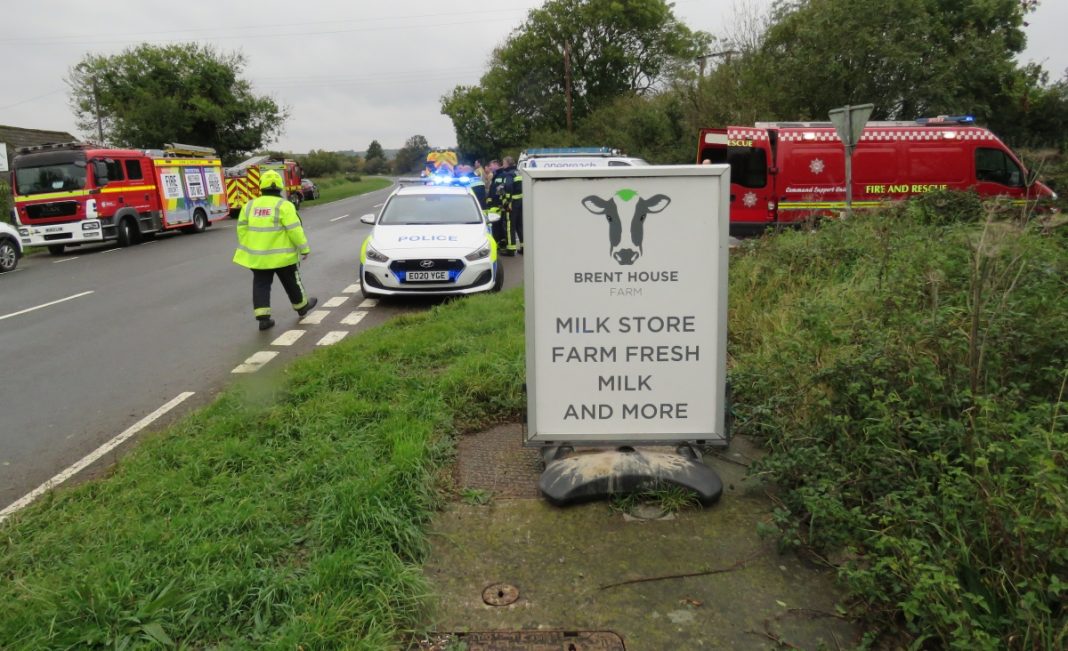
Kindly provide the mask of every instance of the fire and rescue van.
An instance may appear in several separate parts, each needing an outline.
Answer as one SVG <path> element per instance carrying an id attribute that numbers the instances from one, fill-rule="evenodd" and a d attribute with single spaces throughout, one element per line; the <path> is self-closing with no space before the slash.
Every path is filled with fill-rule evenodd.
<path id="1" fill-rule="evenodd" d="M 287 159 L 281 160 L 262 155 L 250 158 L 237 165 L 226 169 L 226 192 L 231 211 L 231 216 L 236 216 L 248 201 L 261 195 L 259 184 L 260 177 L 263 172 L 269 170 L 277 171 L 283 178 L 285 195 L 294 205 L 299 206 L 303 199 L 302 183 L 302 168 L 295 160 Z"/>
<path id="2" fill-rule="evenodd" d="M 862 209 L 937 190 L 973 190 L 983 197 L 1003 196 L 1020 205 L 1049 201 L 1056 196 L 1049 187 L 1031 179 L 1021 161 L 988 129 L 976 126 L 971 116 L 944 116 L 913 121 L 867 122 L 852 158 L 853 209 Z M 755 232 L 775 224 L 795 224 L 814 217 L 833 216 L 845 208 L 845 151 L 833 125 L 828 122 L 779 122 L 700 130 L 697 162 L 728 163 L 731 168 L 730 223 L 732 233 Z"/>
<path id="3" fill-rule="evenodd" d="M 86 143 L 65 143 L 20 149 L 13 162 L 12 177 L 15 215 L 22 244 L 29 246 L 47 246 L 51 254 L 61 254 L 67 246 L 115 240 L 123 247 L 135 243 L 145 234 L 177 229 L 199 233 L 229 212 L 223 185 L 221 162 L 212 149 L 187 145 L 167 145 L 164 150 L 109 149 Z"/>

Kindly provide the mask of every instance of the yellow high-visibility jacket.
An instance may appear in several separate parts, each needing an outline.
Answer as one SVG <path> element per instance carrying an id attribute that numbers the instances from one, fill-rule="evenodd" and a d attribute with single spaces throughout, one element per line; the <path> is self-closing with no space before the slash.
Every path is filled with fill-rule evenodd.
<path id="1" fill-rule="evenodd" d="M 282 197 L 263 195 L 247 203 L 240 214 L 236 228 L 238 243 L 232 262 L 251 269 L 274 269 L 296 264 L 300 255 L 309 253 L 310 249 L 297 212 L 292 203 Z"/>

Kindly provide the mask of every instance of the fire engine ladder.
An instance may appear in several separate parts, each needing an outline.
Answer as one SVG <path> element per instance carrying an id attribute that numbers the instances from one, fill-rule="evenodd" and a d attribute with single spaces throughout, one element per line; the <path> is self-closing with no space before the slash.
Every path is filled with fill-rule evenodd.
<path id="1" fill-rule="evenodd" d="M 234 166 L 227 168 L 226 171 L 227 176 L 244 176 L 246 172 L 250 167 L 256 166 L 273 159 L 267 155 L 261 155 L 252 157 Z"/>
<path id="2" fill-rule="evenodd" d="M 218 155 L 213 148 L 182 144 L 178 143 L 166 143 L 164 146 L 164 153 L 169 156 L 207 157 L 214 157 Z"/>

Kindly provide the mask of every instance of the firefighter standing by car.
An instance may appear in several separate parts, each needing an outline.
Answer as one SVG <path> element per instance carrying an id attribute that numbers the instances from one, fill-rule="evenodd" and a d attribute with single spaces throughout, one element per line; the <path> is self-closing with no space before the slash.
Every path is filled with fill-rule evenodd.
<path id="1" fill-rule="evenodd" d="M 522 215 L 521 188 L 516 189 L 517 169 L 513 158 L 506 156 L 503 160 L 503 166 L 495 172 L 489 192 L 496 197 L 500 207 L 501 220 L 497 223 L 501 225 L 498 239 L 499 251 L 505 256 L 514 256 L 519 247 L 515 222 L 513 218 L 512 209 L 517 196 L 519 201 L 517 214 L 520 219 Z"/>
<path id="2" fill-rule="evenodd" d="M 510 253 L 506 250 L 507 236 L 507 214 L 504 210 L 503 202 L 505 197 L 504 186 L 506 168 L 511 159 L 505 158 L 506 167 L 500 167 L 495 170 L 486 189 L 486 198 L 487 212 L 499 214 L 499 219 L 491 225 L 492 235 L 497 243 L 499 252 L 503 255 L 514 255 L 514 252 Z"/>
<path id="3" fill-rule="evenodd" d="M 307 296 L 300 277 L 298 259 L 306 259 L 311 251 L 294 204 L 282 196 L 284 183 L 280 173 L 269 169 L 260 176 L 261 195 L 245 205 L 240 214 L 236 227 L 238 243 L 232 262 L 253 270 L 253 308 L 260 330 L 267 330 L 276 324 L 271 317 L 270 298 L 273 279 L 277 274 L 297 315 L 303 317 L 317 304 L 317 298 Z"/>
<path id="4" fill-rule="evenodd" d="M 524 249 L 523 238 L 523 209 L 522 176 L 518 169 L 513 168 L 513 172 L 506 179 L 504 184 L 505 202 L 509 226 L 506 248 L 522 254 Z"/>

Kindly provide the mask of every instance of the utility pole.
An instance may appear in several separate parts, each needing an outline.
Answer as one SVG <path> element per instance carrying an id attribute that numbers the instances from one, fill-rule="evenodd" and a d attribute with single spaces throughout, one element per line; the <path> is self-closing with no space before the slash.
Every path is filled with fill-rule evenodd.
<path id="1" fill-rule="evenodd" d="M 566 125 L 568 133 L 572 134 L 572 100 L 571 79 L 570 56 L 570 47 L 569 43 L 565 43 L 563 52 L 564 58 L 565 86 L 566 118 Z"/>
<path id="2" fill-rule="evenodd" d="M 98 90 L 96 77 L 92 79 L 94 102 L 94 107 L 97 120 L 98 132 L 98 140 L 100 145 L 104 144 L 102 125 L 102 118 L 99 105 Z"/>

